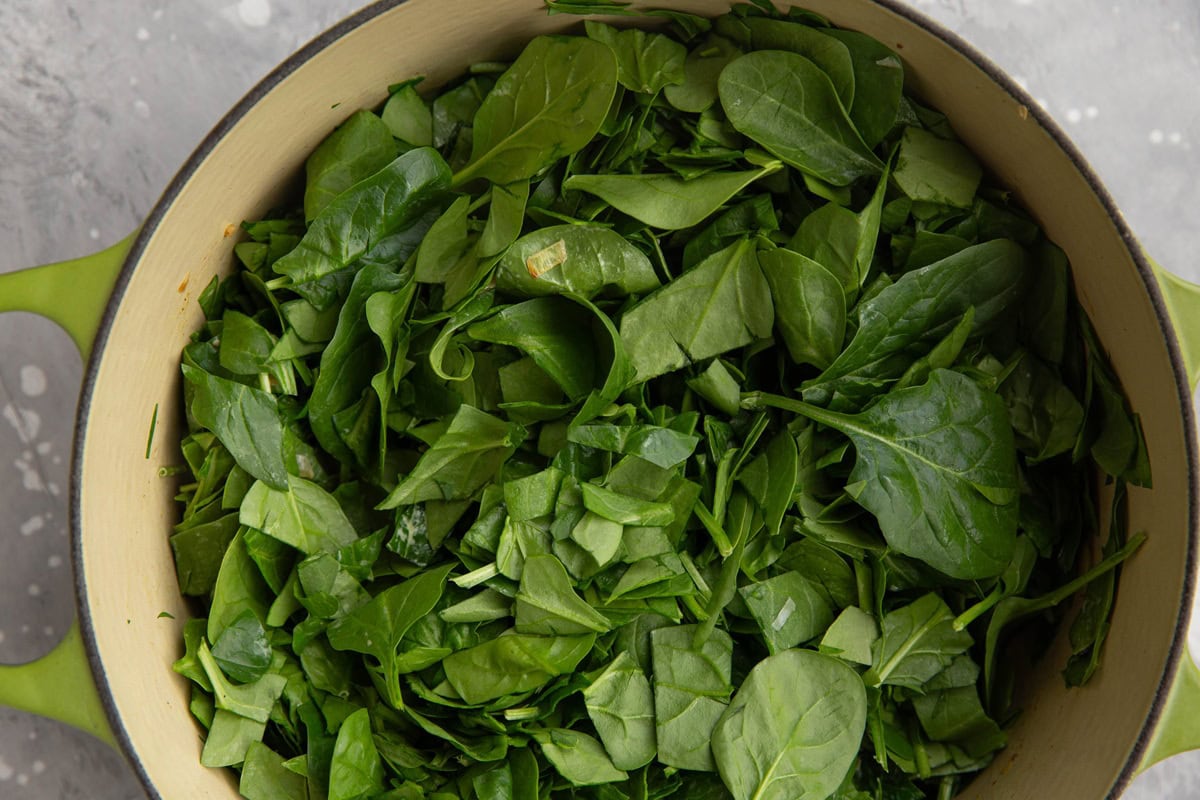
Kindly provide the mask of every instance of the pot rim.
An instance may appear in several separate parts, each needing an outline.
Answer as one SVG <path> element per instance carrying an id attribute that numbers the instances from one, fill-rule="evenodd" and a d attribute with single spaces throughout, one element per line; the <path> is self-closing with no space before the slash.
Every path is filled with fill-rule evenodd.
<path id="1" fill-rule="evenodd" d="M 137 232 L 106 305 L 83 376 L 75 419 L 69 490 L 69 512 L 72 561 L 75 566 L 75 599 L 83 644 L 101 702 L 119 747 L 151 798 L 164 800 L 152 782 L 122 721 L 99 654 L 82 563 L 81 508 L 82 456 L 101 356 L 105 348 L 120 304 L 147 244 L 181 191 L 221 140 L 278 84 L 342 36 L 409 0 L 377 0 L 333 25 L 286 58 L 248 91 L 205 136 L 171 180 Z M 916 25 L 971 61 L 1016 101 L 1023 105 L 1039 126 L 1048 133 L 1098 199 L 1123 240 L 1154 307 L 1159 328 L 1167 345 L 1186 431 L 1197 429 L 1192 393 L 1180 348 L 1163 296 L 1149 261 L 1106 187 L 1078 148 L 1042 106 L 986 55 L 956 33 L 899 0 L 869 0 L 880 7 Z M 1187 565 L 1179 613 L 1174 626 L 1168 656 L 1149 709 L 1131 751 L 1106 799 L 1118 799 L 1138 772 L 1185 653 L 1190 613 L 1197 582 L 1197 533 L 1200 521 L 1196 482 L 1200 460 L 1195 436 L 1185 440 L 1189 476 L 1188 527 L 1185 556 Z"/>

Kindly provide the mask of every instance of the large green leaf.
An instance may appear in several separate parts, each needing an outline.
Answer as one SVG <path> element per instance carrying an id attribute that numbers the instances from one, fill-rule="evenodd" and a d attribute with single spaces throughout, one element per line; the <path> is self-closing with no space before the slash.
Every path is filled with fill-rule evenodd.
<path id="1" fill-rule="evenodd" d="M 825 800 L 838 789 L 859 752 L 866 723 L 867 697 L 862 681 L 853 669 L 836 659 L 806 650 L 787 650 L 762 660 L 752 669 L 713 731 L 712 747 L 718 769 L 734 800 Z"/>
<path id="2" fill-rule="evenodd" d="M 747 54 L 730 63 L 722 72 L 719 81 L 721 104 L 733 127 L 790 165 L 835 186 L 844 186 L 861 177 L 878 174 L 884 165 L 866 145 L 848 117 L 828 76 L 805 56 L 783 51 L 760 51 Z"/>
<path id="3" fill-rule="evenodd" d="M 453 177 L 457 185 L 482 177 L 500 185 L 529 178 L 545 166 L 580 149 L 595 136 L 612 102 L 617 84 L 617 59 L 609 47 L 588 39 L 542 36 L 530 42 L 510 68 L 501 77 L 476 112 L 470 162 Z"/>

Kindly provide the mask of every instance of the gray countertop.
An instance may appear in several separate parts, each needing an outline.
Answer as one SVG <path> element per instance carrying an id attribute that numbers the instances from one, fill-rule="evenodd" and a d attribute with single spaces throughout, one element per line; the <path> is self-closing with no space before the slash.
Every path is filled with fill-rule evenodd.
<path id="1" fill-rule="evenodd" d="M 141 221 L 175 171 L 224 112 L 254 83 L 301 44 L 365 3 L 354 0 L 198 0 L 182 3 L 161 0 L 6 0 L 0 4 L 0 272 L 82 255 L 122 238 Z M 1088 157 L 1149 252 L 1183 277 L 1200 281 L 1200 262 L 1194 255 L 1200 230 L 1200 5 L 1191 0 L 905 0 L 970 41 L 1023 84 Z M 0 314 L 0 654 L 0 662 L 21 663 L 45 653 L 69 626 L 74 611 L 67 531 L 66 487 L 73 409 L 82 371 L 67 335 L 43 319 L 23 314 Z M 143 798 L 138 783 L 117 754 L 80 732 L 9 709 L 0 709 L 0 797 L 18 800 Z M 1200 753 L 1174 758 L 1139 777 L 1125 798 L 1175 800 L 1200 797 Z"/>

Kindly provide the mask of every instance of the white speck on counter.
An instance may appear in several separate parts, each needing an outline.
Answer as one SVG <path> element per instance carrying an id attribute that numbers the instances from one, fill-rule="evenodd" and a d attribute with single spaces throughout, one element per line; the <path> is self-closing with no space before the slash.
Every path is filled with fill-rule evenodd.
<path id="1" fill-rule="evenodd" d="M 1168 136 L 1168 141 L 1172 144 L 1179 145 L 1182 141 L 1182 136 L 1181 132 L 1177 131 L 1172 131 Z"/>
<path id="2" fill-rule="evenodd" d="M 135 76 L 130 76 L 129 81 L 129 85 L 132 87 L 136 87 L 139 83 L 139 79 Z"/>
<path id="3" fill-rule="evenodd" d="M 45 762 L 39 759 L 34 761 L 31 766 L 31 768 L 34 774 L 40 774 L 46 771 L 46 766 Z"/>
<path id="4" fill-rule="evenodd" d="M 20 384 L 22 392 L 29 397 L 36 397 L 41 395 L 46 391 L 47 385 L 47 381 L 46 376 L 42 369 L 34 365 L 23 365 L 20 371 Z"/>
<path id="5" fill-rule="evenodd" d="M 0 758 L 0 781 L 7 781 L 11 779 L 14 773 L 13 769 L 7 762 Z"/>
<path id="6" fill-rule="evenodd" d="M 1163 131 L 1159 129 L 1154 129 L 1149 132 L 1148 138 L 1150 143 L 1155 144 L 1161 144 L 1165 138 Z"/>
<path id="7" fill-rule="evenodd" d="M 31 536 L 38 531 L 44 528 L 44 518 L 38 515 L 28 519 L 19 526 L 20 533 L 26 537 Z"/>
<path id="8" fill-rule="evenodd" d="M 269 0 L 240 0 L 237 7 L 237 12 L 241 21 L 248 26 L 255 27 L 261 27 L 270 23 L 271 11 Z"/>
<path id="9" fill-rule="evenodd" d="M 45 626 L 43 629 L 43 634 L 47 637 L 53 637 L 55 633 L 55 630 L 53 626 Z"/>
<path id="10" fill-rule="evenodd" d="M 1082 113 L 1079 109 L 1071 108 L 1066 113 L 1066 117 L 1067 121 L 1073 124 L 1081 121 L 1083 117 Z"/>
<path id="11" fill-rule="evenodd" d="M 1095 106 L 1088 106 L 1085 110 L 1084 114 L 1087 119 L 1095 119 L 1099 114 L 1099 109 Z"/>
<path id="12" fill-rule="evenodd" d="M 138 27 L 136 34 L 136 38 L 140 41 L 146 41 L 150 39 L 150 34 L 148 30 L 144 27 Z"/>
<path id="13" fill-rule="evenodd" d="M 17 784 L 21 786 L 27 786 L 29 782 L 29 777 L 26 773 L 21 773 L 17 775 L 16 780 Z"/>
<path id="14" fill-rule="evenodd" d="M 36 412 L 30 409 L 18 408 L 9 402 L 0 413 L 12 426 L 16 432 L 19 440 L 24 444 L 32 443 L 41 429 L 41 418 Z"/>
<path id="15" fill-rule="evenodd" d="M 39 455 L 46 455 L 50 453 L 53 447 L 53 443 L 49 441 L 42 441 L 36 446 L 36 450 Z"/>
<path id="16" fill-rule="evenodd" d="M 48 557 L 47 562 L 47 566 L 50 568 L 57 568 L 61 566 L 63 562 L 62 557 L 56 554 Z"/>
<path id="17" fill-rule="evenodd" d="M 89 237 L 94 240 L 99 239 L 100 234 L 99 230 L 95 228 L 91 228 L 89 231 Z"/>
<path id="18" fill-rule="evenodd" d="M 133 107 L 136 114 L 143 118 L 148 118 L 150 115 L 150 107 L 144 100 L 139 99 L 134 102 Z"/>
<path id="19" fill-rule="evenodd" d="M 47 489 L 52 496 L 58 496 L 60 493 L 60 488 L 57 483 L 50 482 L 52 483 L 47 484 Z"/>
<path id="20" fill-rule="evenodd" d="M 36 597 L 41 595 L 42 590 L 39 584 L 33 583 L 28 586 L 27 590 L 28 594 L 32 597 Z"/>
<path id="21" fill-rule="evenodd" d="M 164 13 L 163 9 L 159 8 L 152 11 L 152 18 L 155 20 L 159 20 L 163 17 Z"/>
<path id="22" fill-rule="evenodd" d="M 17 459 L 13 463 L 22 474 L 22 486 L 27 491 L 34 492 L 45 491 L 45 486 L 38 471 L 32 464 L 25 460 Z"/>
<path id="23" fill-rule="evenodd" d="M 0 630 L 0 643 L 3 643 L 5 639 L 5 634 L 3 630 Z"/>

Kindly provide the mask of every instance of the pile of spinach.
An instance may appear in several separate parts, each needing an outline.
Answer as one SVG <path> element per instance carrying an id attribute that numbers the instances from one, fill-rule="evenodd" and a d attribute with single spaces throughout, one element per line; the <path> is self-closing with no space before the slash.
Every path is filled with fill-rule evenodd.
<path id="1" fill-rule="evenodd" d="M 1116 568 L 1142 541 L 1124 533 L 1124 485 L 1150 482 L 1141 431 L 1072 292 L 1067 260 L 957 139 L 945 117 L 904 92 L 904 63 L 884 44 L 805 12 L 749 4 L 715 20 L 659 11 L 652 33 L 587 21 L 577 36 L 534 38 L 512 64 L 477 64 L 460 82 L 423 96 L 414 80 L 393 86 L 382 109 L 354 113 L 309 157 L 303 203 L 245 226 L 237 273 L 209 285 L 200 299 L 207 321 L 184 351 L 183 516 L 171 538 L 181 590 L 197 602 L 176 670 L 192 681 L 191 711 L 205 730 L 204 765 L 237 768 L 246 799 L 533 800 L 546 797 L 778 800 L 949 798 L 1004 745 L 1022 661 L 1004 647 L 1012 629 L 1043 642 L 1080 591 L 1065 680 L 1081 685 L 1096 671 L 1114 601 Z M 1098 473 L 1114 487 L 1111 529 L 1095 566 L 1079 575 L 1097 527 Z M 628 13 L 620 3 L 558 0 L 550 11 Z"/>

